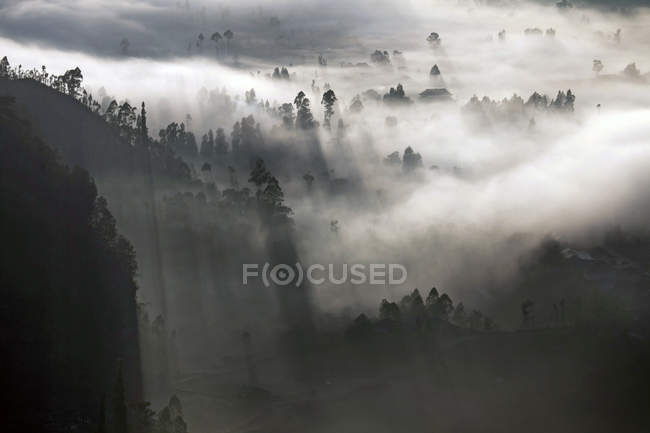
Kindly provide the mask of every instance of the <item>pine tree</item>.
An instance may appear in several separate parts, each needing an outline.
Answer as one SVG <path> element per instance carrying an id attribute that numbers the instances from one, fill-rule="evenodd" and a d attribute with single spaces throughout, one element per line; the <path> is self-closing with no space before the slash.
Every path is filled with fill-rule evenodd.
<path id="1" fill-rule="evenodd" d="M 145 108 L 145 104 L 146 103 L 142 102 L 140 115 L 139 115 L 137 120 L 138 136 L 138 143 L 141 147 L 146 148 L 148 147 L 149 138 L 148 134 L 147 119 L 146 115 L 147 113 Z"/>

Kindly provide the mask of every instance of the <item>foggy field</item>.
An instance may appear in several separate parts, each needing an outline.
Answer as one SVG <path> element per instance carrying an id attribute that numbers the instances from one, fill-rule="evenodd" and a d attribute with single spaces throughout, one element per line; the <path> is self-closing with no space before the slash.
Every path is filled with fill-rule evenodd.
<path id="1" fill-rule="evenodd" d="M 3 239 L 0 317 L 5 364 L 2 381 L 12 431 L 128 433 L 247 432 L 639 432 L 648 430 L 650 303 L 650 4 L 640 0 L 412 0 L 302 1 L 222 0 L 0 0 L 0 235 Z M 397 264 L 407 271 L 403 282 L 350 282 L 354 265 Z M 311 265 L 322 266 L 319 282 L 306 274 L 284 285 L 262 273 L 265 264 L 307 271 Z M 242 275 L 251 263 L 261 272 L 247 282 Z"/>

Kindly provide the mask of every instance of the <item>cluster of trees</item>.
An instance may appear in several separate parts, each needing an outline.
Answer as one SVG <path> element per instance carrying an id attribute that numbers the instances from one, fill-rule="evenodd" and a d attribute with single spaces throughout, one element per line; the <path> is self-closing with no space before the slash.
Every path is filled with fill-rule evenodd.
<path id="1" fill-rule="evenodd" d="M 196 156 L 198 153 L 198 148 L 195 136 L 192 132 L 186 130 L 185 125 L 182 121 L 181 123 L 171 122 L 166 128 L 159 130 L 159 139 L 161 144 L 170 148 L 175 152 L 182 156 Z"/>
<path id="2" fill-rule="evenodd" d="M 131 396 L 137 399 L 140 393 L 138 335 L 135 298 L 137 287 L 135 280 L 137 266 L 134 249 L 129 241 L 118 233 L 115 219 L 108 209 L 107 200 L 99 196 L 94 181 L 85 170 L 77 167 L 71 169 L 60 163 L 54 151 L 30 133 L 30 125 L 14 113 L 12 97 L 1 97 L 0 102 L 0 186 L 0 232 L 3 242 L 0 264 L 3 292 L 3 307 L 0 311 L 0 320 L 3 342 L 12 349 L 4 354 L 5 370 L 0 383 L 4 391 L 3 406 L 7 411 L 6 427 L 15 431 L 41 431 L 54 411 L 60 414 L 50 432 L 74 423 L 86 423 L 96 419 L 96 402 L 109 383 L 116 359 L 124 358 L 126 386 Z"/>
<path id="3" fill-rule="evenodd" d="M 217 128 L 216 135 L 211 128 L 208 133 L 203 135 L 201 141 L 200 149 L 199 153 L 202 158 L 209 161 L 222 157 L 228 153 L 229 149 L 225 134 L 223 128 Z"/>
<path id="4" fill-rule="evenodd" d="M 376 50 L 370 55 L 370 61 L 375 64 L 380 65 L 386 66 L 391 64 L 391 61 L 389 52 L 385 50 L 384 51 Z"/>
<path id="5" fill-rule="evenodd" d="M 126 397 L 122 362 L 118 361 L 116 377 L 109 395 L 108 404 L 104 395 L 100 400 L 96 426 L 96 433 L 187 433 L 188 429 L 184 418 L 182 405 L 177 395 L 172 395 L 167 405 L 162 408 L 158 413 L 151 409 L 151 403 L 144 401 L 131 401 Z"/>
<path id="6" fill-rule="evenodd" d="M 275 67 L 273 72 L 271 76 L 271 78 L 275 79 L 290 80 L 290 76 L 289 72 L 287 68 L 283 66 L 284 67 L 278 68 L 280 67 Z"/>
<path id="7" fill-rule="evenodd" d="M 540 29 L 536 27 L 534 28 L 526 28 L 523 33 L 527 36 L 540 36 L 544 34 L 548 37 L 555 37 L 556 33 L 556 31 L 552 28 L 548 28 L 545 32 Z M 504 32 L 504 38 L 505 36 L 505 30 Z"/>
<path id="8" fill-rule="evenodd" d="M 46 66 L 42 66 L 40 70 L 36 68 L 29 70 L 23 70 L 22 65 L 18 65 L 18 67 L 12 67 L 5 55 L 0 61 L 0 78 L 15 79 L 31 79 L 43 83 L 56 90 L 77 98 L 81 96 L 81 85 L 83 78 L 81 71 L 78 67 L 68 70 L 63 75 L 55 75 L 47 72 Z"/>
<path id="9" fill-rule="evenodd" d="M 113 99 L 101 103 L 82 87 L 83 77 L 81 70 L 77 67 L 68 70 L 62 75 L 58 76 L 48 73 L 44 65 L 40 72 L 35 69 L 24 72 L 20 64 L 17 69 L 11 67 L 7 58 L 0 59 L 0 78 L 15 79 L 27 79 L 39 82 L 53 89 L 71 97 L 103 120 L 114 129 L 124 142 L 134 149 L 144 150 L 147 155 L 139 155 L 135 153 L 128 155 L 120 155 L 126 160 L 134 158 L 139 159 L 139 165 L 148 159 L 154 170 L 172 178 L 188 180 L 191 172 L 189 167 L 177 154 L 191 154 L 196 147 L 196 141 L 193 134 L 186 130 L 183 123 L 179 124 L 173 123 L 160 132 L 160 140 L 154 140 L 149 137 L 146 125 L 146 112 L 143 102 L 139 114 L 136 106 L 131 105 L 127 100 L 120 103 Z M 102 113 L 102 105 L 106 106 Z"/>
<path id="10" fill-rule="evenodd" d="M 404 172 L 410 172 L 419 168 L 423 167 L 423 162 L 420 153 L 416 153 L 409 145 L 404 151 L 402 159 L 400 159 L 399 153 L 396 151 L 388 155 L 384 159 L 384 164 L 395 167 L 396 166 L 400 166 Z"/>
<path id="11" fill-rule="evenodd" d="M 405 94 L 402 84 L 398 84 L 395 88 L 391 87 L 388 93 L 383 95 L 383 99 L 384 103 L 393 104 L 409 104 L 413 101 L 408 97 Z"/>
<path id="12" fill-rule="evenodd" d="M 432 330 L 444 322 L 460 327 L 480 331 L 490 331 L 496 328 L 494 321 L 478 310 L 466 311 L 464 304 L 461 302 L 454 306 L 452 299 L 445 293 L 440 294 L 434 286 L 424 300 L 418 289 L 405 296 L 398 303 L 382 299 L 379 308 L 377 319 L 372 320 L 363 313 L 356 317 L 348 329 L 348 335 L 355 337 L 367 335 L 377 329 L 394 329 L 401 326 L 414 327 L 419 330 Z"/>
<path id="13" fill-rule="evenodd" d="M 284 194 L 277 178 L 270 173 L 266 167 L 263 160 L 258 159 L 253 169 L 250 174 L 248 181 L 253 184 L 256 188 L 255 196 L 258 208 L 262 211 L 264 215 L 285 220 L 292 212 L 291 208 L 284 205 Z"/>
<path id="14" fill-rule="evenodd" d="M 223 53 L 226 57 L 228 54 L 230 43 L 234 36 L 234 33 L 229 29 L 222 34 L 218 32 L 214 32 L 210 37 L 210 40 L 214 42 L 216 54 L 217 57 L 219 57 L 222 50 L 221 41 L 225 39 L 225 44 L 223 48 Z M 199 53 L 203 52 L 205 40 L 205 36 L 201 32 L 197 37 L 195 44 L 196 48 L 198 49 Z M 191 52 L 192 48 L 191 42 L 188 47 L 188 51 Z"/>
<path id="15" fill-rule="evenodd" d="M 434 48 L 438 48 L 441 44 L 441 40 L 439 34 L 435 32 L 431 32 L 427 37 L 426 39 L 430 46 Z"/>
<path id="16" fill-rule="evenodd" d="M 318 127 L 318 122 L 314 120 L 313 115 L 311 111 L 310 105 L 310 101 L 302 90 L 297 95 L 294 100 L 294 104 L 296 108 L 296 112 L 295 125 L 297 129 L 305 130 L 309 130 Z"/>
<path id="17" fill-rule="evenodd" d="M 559 90 L 555 99 L 550 99 L 548 96 L 535 92 L 525 101 L 519 96 L 515 94 L 510 98 L 505 98 L 500 101 L 493 100 L 486 96 L 481 99 L 474 95 L 463 108 L 463 112 L 469 114 L 476 116 L 488 125 L 492 120 L 501 121 L 511 121 L 523 118 L 528 118 L 536 112 L 542 111 L 560 113 L 570 113 L 574 111 L 575 96 L 569 88 L 566 92 Z"/>
<path id="18" fill-rule="evenodd" d="M 623 69 L 622 73 L 625 77 L 630 79 L 637 80 L 641 78 L 641 71 L 637 67 L 635 62 L 629 64 Z M 597 75 L 601 74 L 600 73 L 605 67 L 603 63 L 600 59 L 594 59 L 592 63 L 592 71 Z"/>

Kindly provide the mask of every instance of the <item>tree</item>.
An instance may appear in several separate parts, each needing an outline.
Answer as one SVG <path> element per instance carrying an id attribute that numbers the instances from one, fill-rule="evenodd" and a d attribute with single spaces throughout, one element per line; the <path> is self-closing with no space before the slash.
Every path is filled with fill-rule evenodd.
<path id="1" fill-rule="evenodd" d="M 284 199 L 284 194 L 277 178 L 272 176 L 269 180 L 261 196 L 262 200 L 273 213 L 275 215 L 287 216 L 293 212 L 289 207 L 283 205 Z"/>
<path id="2" fill-rule="evenodd" d="M 303 130 L 307 130 L 311 129 L 315 127 L 315 123 L 313 119 L 313 115 L 310 109 L 310 101 L 305 95 L 303 91 L 300 91 L 294 100 L 294 104 L 297 110 L 296 121 L 296 127 Z"/>
<path id="3" fill-rule="evenodd" d="M 203 47 L 203 43 L 205 38 L 202 32 L 198 36 L 196 43 L 197 48 L 198 46 L 199 52 L 202 52 Z"/>
<path id="4" fill-rule="evenodd" d="M 386 103 L 403 103 L 407 104 L 412 102 L 410 98 L 406 96 L 402 84 L 398 84 L 395 88 L 391 87 L 388 93 L 383 95 L 383 101 Z"/>
<path id="5" fill-rule="evenodd" d="M 443 293 L 439 298 L 437 304 L 437 308 L 441 318 L 444 320 L 448 320 L 449 315 L 453 310 L 453 303 L 451 299 L 448 295 Z"/>
<path id="6" fill-rule="evenodd" d="M 293 129 L 294 124 L 294 120 L 293 105 L 290 103 L 285 103 L 280 106 L 279 110 L 285 129 Z"/>
<path id="7" fill-rule="evenodd" d="M 249 89 L 251 90 L 245 92 L 245 99 L 247 104 L 256 104 L 257 102 L 256 94 L 254 88 Z"/>
<path id="8" fill-rule="evenodd" d="M 432 47 L 436 48 L 440 46 L 441 42 L 441 40 L 438 33 L 434 32 L 431 32 L 426 39 Z"/>
<path id="9" fill-rule="evenodd" d="M 575 97 L 571 90 L 569 89 L 568 88 L 566 95 L 565 104 L 564 108 L 569 111 L 574 111 L 574 107 Z"/>
<path id="10" fill-rule="evenodd" d="M 324 125 L 329 131 L 331 128 L 331 119 L 334 113 L 333 107 L 337 99 L 334 91 L 330 89 L 326 92 L 323 95 L 321 103 L 325 106 L 324 121 Z"/>
<path id="11" fill-rule="evenodd" d="M 63 76 L 63 82 L 66 88 L 68 94 L 76 98 L 79 94 L 79 89 L 83 80 L 83 76 L 79 67 L 74 68 L 76 69 L 71 69 L 65 72 Z"/>
<path id="12" fill-rule="evenodd" d="M 403 155 L 402 162 L 402 167 L 405 172 L 410 172 L 414 170 L 423 166 L 422 159 L 421 155 L 419 153 L 415 153 L 409 145 L 405 150 Z"/>
<path id="13" fill-rule="evenodd" d="M 239 151 L 241 140 L 241 126 L 239 121 L 235 121 L 237 122 L 233 125 L 233 129 L 231 133 L 231 141 L 232 151 L 235 155 L 239 153 Z"/>
<path id="14" fill-rule="evenodd" d="M 271 175 L 266 168 L 263 159 L 258 159 L 255 164 L 255 166 L 251 172 L 250 176 L 248 181 L 252 183 L 259 189 L 271 179 Z"/>
<path id="15" fill-rule="evenodd" d="M 436 303 L 439 297 L 439 293 L 435 287 L 432 287 L 427 296 L 425 302 L 426 307 L 429 307 L 427 308 L 433 307 Z"/>
<path id="16" fill-rule="evenodd" d="M 315 180 L 314 176 L 310 173 L 308 171 L 303 177 L 303 179 L 305 182 L 308 190 L 311 190 L 314 179 Z"/>
<path id="17" fill-rule="evenodd" d="M 200 152 L 201 157 L 205 159 L 210 160 L 214 158 L 215 153 L 215 149 L 214 136 L 211 128 L 207 134 L 203 135 L 201 143 Z"/>
<path id="18" fill-rule="evenodd" d="M 598 75 L 604 68 L 604 66 L 601 60 L 595 59 L 593 61 L 592 71 L 593 71 Z"/>
<path id="19" fill-rule="evenodd" d="M 142 102 L 140 115 L 138 117 L 136 122 L 138 130 L 138 143 L 140 147 L 149 148 L 149 139 L 147 123 L 146 111 L 144 102 Z"/>
<path id="20" fill-rule="evenodd" d="M 424 302 L 417 288 L 410 294 L 410 299 L 409 312 L 414 315 L 421 315 L 424 311 Z"/>
<path id="21" fill-rule="evenodd" d="M 399 308 L 397 304 L 393 302 L 389 302 L 385 299 L 382 299 L 379 310 L 379 316 L 380 320 L 399 321 L 401 316 Z"/>
<path id="22" fill-rule="evenodd" d="M 128 54 L 128 50 L 130 46 L 130 42 L 127 38 L 123 38 L 120 42 L 120 50 L 122 54 L 122 55 L 126 56 Z"/>
<path id="23" fill-rule="evenodd" d="M 454 324 L 461 327 L 466 325 L 466 315 L 463 303 L 461 301 L 455 308 L 452 316 L 452 320 Z"/>
<path id="24" fill-rule="evenodd" d="M 380 65 L 389 65 L 391 64 L 390 55 L 387 51 L 384 51 L 376 50 L 371 54 L 370 58 L 371 62 Z"/>
<path id="25" fill-rule="evenodd" d="M 223 39 L 220 33 L 218 32 L 214 32 L 209 39 L 215 42 L 216 57 L 217 56 L 218 58 L 219 52 L 219 44 L 222 39 Z"/>
<path id="26" fill-rule="evenodd" d="M 6 56 L 4 56 L 0 61 L 0 78 L 7 78 L 9 77 L 10 69 L 10 64 Z"/>
<path id="27" fill-rule="evenodd" d="M 350 112 L 354 113 L 358 113 L 362 111 L 363 109 L 363 104 L 360 97 L 358 95 L 354 97 L 352 102 L 349 108 Z"/>
<path id="28" fill-rule="evenodd" d="M 123 128 L 131 128 L 136 121 L 136 107 L 132 107 L 129 103 L 125 101 L 119 108 L 117 114 L 117 121 L 119 126 Z"/>
<path id="29" fill-rule="evenodd" d="M 257 190 L 256 195 L 258 202 L 259 208 L 270 216 L 288 216 L 293 210 L 283 205 L 284 199 L 284 195 L 278 180 L 267 170 L 262 159 L 258 159 L 249 177 L 248 181 L 256 186 Z"/>
<path id="30" fill-rule="evenodd" d="M 228 50 L 230 45 L 230 41 L 232 40 L 234 36 L 233 32 L 229 29 L 224 32 L 223 36 L 226 40 L 226 55 L 228 55 Z"/>
<path id="31" fill-rule="evenodd" d="M 635 63 L 631 63 L 627 65 L 623 71 L 623 73 L 626 77 L 630 78 L 637 79 L 640 77 L 640 70 L 637 68 Z"/>
<path id="32" fill-rule="evenodd" d="M 362 338 L 370 334 L 372 330 L 372 324 L 370 320 L 366 315 L 362 313 L 354 319 L 353 323 L 350 325 L 346 331 L 347 336 L 351 338 L 356 339 Z"/>
<path id="33" fill-rule="evenodd" d="M 521 310 L 523 318 L 523 328 L 534 328 L 535 324 L 534 311 L 534 302 L 529 299 L 523 302 L 521 306 Z"/>
<path id="34" fill-rule="evenodd" d="M 393 166 L 398 166 L 402 164 L 402 162 L 399 153 L 399 152 L 395 151 L 388 155 L 384 158 L 384 162 L 386 165 Z"/>
<path id="35" fill-rule="evenodd" d="M 223 128 L 218 128 L 216 132 L 215 149 L 215 155 L 224 155 L 228 153 L 228 146 Z"/>

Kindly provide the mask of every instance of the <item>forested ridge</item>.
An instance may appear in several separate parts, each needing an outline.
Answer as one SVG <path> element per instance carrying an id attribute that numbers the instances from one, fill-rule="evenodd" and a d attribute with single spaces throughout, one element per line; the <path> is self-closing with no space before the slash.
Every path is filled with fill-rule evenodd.
<path id="1" fill-rule="evenodd" d="M 48 424 L 53 413 L 62 413 L 54 423 L 77 423 L 97 414 L 100 396 L 108 391 L 119 359 L 124 359 L 128 395 L 135 399 L 142 397 L 135 297 L 137 286 L 134 280 L 137 268 L 135 252 L 130 242 L 118 233 L 106 200 L 98 195 L 95 183 L 86 171 L 78 167 L 70 168 L 60 162 L 55 151 L 31 134 L 29 123 L 15 113 L 13 98 L 3 97 L 0 103 L 1 190 L 2 270 L 2 346 L 9 349 L 3 356 L 3 404 L 10 418 L 7 423 L 17 430 L 30 426 L 36 431 Z"/>

